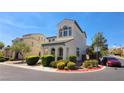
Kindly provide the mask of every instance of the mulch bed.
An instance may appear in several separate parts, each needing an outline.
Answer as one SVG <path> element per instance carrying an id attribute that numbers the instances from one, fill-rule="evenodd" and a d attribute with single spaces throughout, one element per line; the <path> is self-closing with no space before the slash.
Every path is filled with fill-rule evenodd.
<path id="1" fill-rule="evenodd" d="M 99 66 L 95 68 L 87 69 L 86 68 L 84 69 L 72 70 L 58 70 L 56 71 L 63 72 L 91 72 L 100 70 L 104 68 L 104 66 L 100 65 Z"/>

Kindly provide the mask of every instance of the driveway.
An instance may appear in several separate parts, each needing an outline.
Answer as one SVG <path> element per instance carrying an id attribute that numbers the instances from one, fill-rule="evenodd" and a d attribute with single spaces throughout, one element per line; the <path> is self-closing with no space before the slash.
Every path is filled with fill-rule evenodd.
<path id="1" fill-rule="evenodd" d="M 49 72 L 39 71 L 28 69 L 21 68 L 9 66 L 0 64 L 0 80 L 3 81 L 123 81 L 124 79 L 124 59 L 119 59 L 121 62 L 123 66 L 122 67 L 122 68 L 107 67 L 103 70 L 98 72 L 84 73 L 59 73 Z"/>

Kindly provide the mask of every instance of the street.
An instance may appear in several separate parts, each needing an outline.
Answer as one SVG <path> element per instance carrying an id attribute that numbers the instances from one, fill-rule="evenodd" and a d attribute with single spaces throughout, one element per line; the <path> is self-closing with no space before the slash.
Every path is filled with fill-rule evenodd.
<path id="1" fill-rule="evenodd" d="M 28 69 L 21 68 L 9 66 L 4 65 L 0 64 L 0 81 L 123 81 L 124 79 L 124 60 L 122 59 L 118 59 L 121 61 L 122 65 L 122 67 L 120 68 L 110 67 L 106 67 L 104 70 L 96 72 L 84 73 L 57 73 L 51 72 L 39 71 Z"/>

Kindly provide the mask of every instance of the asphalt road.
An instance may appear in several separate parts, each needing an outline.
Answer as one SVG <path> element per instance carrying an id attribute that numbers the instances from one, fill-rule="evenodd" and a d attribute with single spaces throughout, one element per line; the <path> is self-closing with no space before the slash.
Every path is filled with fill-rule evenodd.
<path id="1" fill-rule="evenodd" d="M 121 60 L 122 66 L 121 68 L 108 67 L 103 70 L 98 72 L 82 73 L 59 73 L 49 72 L 39 71 L 28 69 L 21 68 L 9 66 L 4 65 L 0 64 L 0 81 L 123 81 L 124 79 L 124 60 L 120 59 L 119 58 L 120 62 Z"/>

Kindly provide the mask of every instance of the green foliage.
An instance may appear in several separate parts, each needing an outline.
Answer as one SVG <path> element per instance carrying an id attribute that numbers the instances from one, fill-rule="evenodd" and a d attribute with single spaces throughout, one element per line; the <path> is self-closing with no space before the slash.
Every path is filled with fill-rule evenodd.
<path id="1" fill-rule="evenodd" d="M 4 57 L 0 57 L 0 62 L 2 62 L 6 61 Z"/>
<path id="2" fill-rule="evenodd" d="M 100 53 L 100 56 L 102 56 L 106 55 L 107 52 L 104 52 L 108 50 L 108 46 L 106 38 L 103 36 L 103 33 L 99 32 L 98 33 L 97 32 L 93 38 L 92 46 L 94 50 L 95 49 L 98 48 Z"/>
<path id="3" fill-rule="evenodd" d="M 29 65 L 36 65 L 39 59 L 39 56 L 30 56 L 26 58 L 26 63 Z"/>
<path id="4" fill-rule="evenodd" d="M 15 61 L 15 59 L 14 58 L 10 58 L 9 61 Z"/>
<path id="5" fill-rule="evenodd" d="M 57 63 L 57 68 L 61 70 L 63 70 L 66 65 L 66 63 L 64 62 L 61 62 Z"/>
<path id="6" fill-rule="evenodd" d="M 54 68 L 57 68 L 57 65 L 58 61 L 54 61 L 50 63 L 50 66 Z"/>
<path id="7" fill-rule="evenodd" d="M 25 44 L 22 42 L 14 42 L 11 48 L 12 51 L 20 53 L 23 58 L 24 59 L 25 59 L 27 52 L 28 54 L 31 50 L 30 47 Z"/>
<path id="8" fill-rule="evenodd" d="M 42 60 L 42 65 L 47 67 L 51 65 L 49 64 L 56 59 L 55 58 L 53 55 L 45 55 L 41 58 Z"/>
<path id="9" fill-rule="evenodd" d="M 2 51 L 0 51 L 0 57 L 3 57 L 4 55 Z"/>
<path id="10" fill-rule="evenodd" d="M 77 69 L 76 68 L 76 64 L 73 62 L 68 62 L 67 65 L 68 69 L 73 70 Z"/>
<path id="11" fill-rule="evenodd" d="M 85 60 L 87 61 L 83 62 L 83 67 L 85 68 L 89 68 L 98 67 L 98 61 L 96 60 Z"/>
<path id="12" fill-rule="evenodd" d="M 76 58 L 77 60 L 76 56 L 72 55 L 70 56 L 69 57 L 69 61 L 76 62 L 77 61 Z"/>
<path id="13" fill-rule="evenodd" d="M 0 42 L 0 48 L 1 50 L 4 46 L 4 43 L 2 42 Z"/>
<path id="14" fill-rule="evenodd" d="M 70 69 L 66 66 L 65 65 L 64 70 L 68 70 Z"/>

